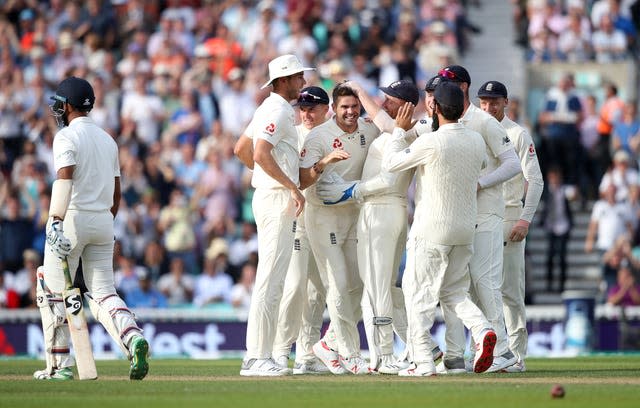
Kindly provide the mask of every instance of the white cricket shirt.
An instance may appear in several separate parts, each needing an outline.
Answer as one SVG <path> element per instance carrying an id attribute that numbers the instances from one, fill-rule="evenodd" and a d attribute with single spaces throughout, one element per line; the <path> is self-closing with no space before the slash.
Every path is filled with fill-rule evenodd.
<path id="1" fill-rule="evenodd" d="M 344 150 L 350 154 L 349 159 L 330 164 L 324 169 L 324 175 L 334 171 L 346 181 L 353 181 L 360 180 L 364 164 L 369 148 L 374 140 L 381 132 L 370 119 L 359 118 L 357 130 L 352 133 L 346 133 L 337 125 L 334 117 L 311 130 L 306 138 L 303 149 L 300 155 L 302 168 L 309 168 L 332 151 L 338 149 Z M 308 188 L 307 198 L 310 203 L 317 205 L 323 205 L 321 200 L 317 197 L 314 185 Z"/>
<path id="2" fill-rule="evenodd" d="M 513 148 L 513 146 L 505 130 L 502 126 L 493 116 L 477 107 L 471 103 L 464 115 L 460 120 L 467 128 L 472 130 L 481 134 L 485 142 L 486 147 L 487 161 L 487 165 L 482 171 L 480 176 L 490 173 L 500 166 L 499 155 Z M 478 214 L 495 214 L 504 218 L 504 202 L 501 183 L 491 187 L 485 188 L 478 191 Z"/>
<path id="3" fill-rule="evenodd" d="M 79 117 L 72 120 L 68 126 L 58 131 L 53 142 L 53 153 L 55 170 L 70 166 L 75 166 L 70 203 L 68 208 L 72 210 L 89 211 L 109 211 L 113 205 L 114 177 L 120 177 L 120 170 L 117 145 L 113 138 L 101 128 L 89 117 Z"/>
<path id="4" fill-rule="evenodd" d="M 292 180 L 294 184 L 299 185 L 298 134 L 295 127 L 295 111 L 288 101 L 278 94 L 273 92 L 257 109 L 252 120 L 245 131 L 246 136 L 252 138 L 254 149 L 258 139 L 265 140 L 274 146 L 271 152 L 274 159 L 282 171 Z M 272 178 L 256 163 L 254 167 L 252 178 L 252 184 L 254 188 L 285 188 L 281 184 Z"/>
<path id="5" fill-rule="evenodd" d="M 383 161 L 383 169 L 387 171 L 402 171 L 416 167 L 416 189 L 414 221 L 411 228 L 410 236 L 422 238 L 431 243 L 445 245 L 467 245 L 472 243 L 474 235 L 477 215 L 477 200 L 476 196 L 477 182 L 482 168 L 486 162 L 485 147 L 482 136 L 458 123 L 442 125 L 437 131 L 416 139 L 408 148 L 404 147 L 404 130 L 395 128 L 389 149 L 385 153 Z"/>
<path id="6" fill-rule="evenodd" d="M 543 190 L 544 183 L 542 174 L 540 169 L 535 146 L 531 137 L 525 128 L 510 119 L 505 115 L 501 123 L 515 148 L 521 163 L 522 172 L 507 181 L 503 183 L 503 195 L 507 213 L 506 217 L 512 219 L 521 219 L 531 222 L 538 206 Z M 525 179 L 528 184 L 525 201 L 523 206 L 522 200 L 525 195 Z"/>

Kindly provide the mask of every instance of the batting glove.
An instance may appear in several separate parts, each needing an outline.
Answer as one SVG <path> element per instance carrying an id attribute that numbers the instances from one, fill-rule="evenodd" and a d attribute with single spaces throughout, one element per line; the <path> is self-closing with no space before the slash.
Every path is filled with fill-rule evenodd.
<path id="1" fill-rule="evenodd" d="M 54 220 L 47 229 L 46 236 L 46 240 L 51 250 L 55 256 L 61 259 L 66 258 L 70 254 L 72 245 L 69 239 L 64 236 L 63 231 L 63 224 L 62 220 Z"/>
<path id="2" fill-rule="evenodd" d="M 322 200 L 325 205 L 333 205 L 345 202 L 345 201 L 352 200 L 359 201 L 358 182 L 346 182 L 339 175 L 332 173 L 326 177 L 322 179 L 317 183 L 316 190 L 318 197 Z"/>

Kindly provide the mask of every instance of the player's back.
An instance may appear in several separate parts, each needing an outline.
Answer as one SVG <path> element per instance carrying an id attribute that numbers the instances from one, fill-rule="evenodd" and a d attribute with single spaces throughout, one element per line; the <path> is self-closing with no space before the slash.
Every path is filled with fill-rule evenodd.
<path id="1" fill-rule="evenodd" d="M 120 176 L 117 145 L 111 136 L 98 126 L 89 117 L 81 117 L 73 120 L 68 127 L 64 128 L 56 135 L 56 139 L 60 138 L 59 142 L 63 142 L 73 150 L 75 165 L 72 194 L 69 209 L 88 211 L 101 211 L 108 210 L 113 206 L 114 178 Z"/>

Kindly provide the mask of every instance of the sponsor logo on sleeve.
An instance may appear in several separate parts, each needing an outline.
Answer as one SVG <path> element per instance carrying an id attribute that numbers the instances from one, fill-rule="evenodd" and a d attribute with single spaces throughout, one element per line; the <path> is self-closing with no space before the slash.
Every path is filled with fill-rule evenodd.
<path id="1" fill-rule="evenodd" d="M 528 148 L 528 152 L 529 156 L 535 156 L 536 154 L 535 148 L 533 143 L 531 143 Z"/>
<path id="2" fill-rule="evenodd" d="M 510 140 L 508 136 L 505 136 L 502 140 L 502 144 L 505 145 L 510 143 Z"/>
<path id="3" fill-rule="evenodd" d="M 300 157 L 303 158 L 306 156 L 306 149 L 303 149 L 300 154 Z"/>
<path id="4" fill-rule="evenodd" d="M 276 129 L 276 125 L 273 123 L 271 123 L 265 127 L 265 133 L 269 135 L 273 135 Z"/>

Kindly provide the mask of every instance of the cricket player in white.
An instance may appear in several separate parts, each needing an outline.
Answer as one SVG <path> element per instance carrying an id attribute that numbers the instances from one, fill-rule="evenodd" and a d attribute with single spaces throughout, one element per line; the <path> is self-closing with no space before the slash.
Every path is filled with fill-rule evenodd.
<path id="1" fill-rule="evenodd" d="M 464 94 L 457 86 L 448 82 L 443 82 L 435 88 L 435 110 L 440 126 L 435 132 L 418 138 L 407 149 L 404 134 L 412 125 L 413 106 L 408 103 L 401 107 L 396 118 L 397 128 L 394 132 L 391 144 L 383 159 L 383 169 L 387 171 L 402 171 L 416 167 L 416 210 L 407 245 L 407 262 L 403 277 L 403 288 L 408 318 L 408 346 L 414 362 L 410 367 L 399 372 L 400 376 L 431 376 L 437 374 L 432 354 L 430 330 L 434 322 L 438 301 L 444 307 L 454 311 L 479 341 L 474 362 L 474 372 L 483 372 L 491 366 L 496 335 L 478 307 L 469 298 L 468 290 L 470 278 L 466 268 L 473 252 L 472 245 L 477 213 L 476 188 L 481 169 L 486 163 L 485 145 L 481 136 L 476 132 L 467 129 L 457 121 L 463 111 Z"/>
<path id="2" fill-rule="evenodd" d="M 87 115 L 92 108 L 95 98 L 92 87 L 85 79 L 70 77 L 60 82 L 53 98 L 52 112 L 61 128 L 56 135 L 53 142 L 54 165 L 58 174 L 52 188 L 43 271 L 42 275 L 38 274 L 37 302 L 42 318 L 47 369 L 34 372 L 34 378 L 65 380 L 74 378 L 70 369 L 74 362 L 69 355 L 69 332 L 61 297 L 66 285 L 60 260 L 67 258 L 72 281 L 82 258 L 83 275 L 88 291 L 86 295 L 93 315 L 104 327 L 131 360 L 130 379 L 142 380 L 148 372 L 148 345 L 130 310 L 117 294 L 114 286 L 113 263 L 114 235 L 113 220 L 117 213 L 120 200 L 120 168 L 118 158 L 118 148 L 112 137 L 94 123 Z"/>
<path id="3" fill-rule="evenodd" d="M 503 194 L 506 206 L 503 227 L 504 250 L 503 259 L 502 294 L 505 322 L 510 348 L 517 358 L 517 363 L 503 369 L 508 372 L 524 372 L 526 369 L 524 361 L 527 349 L 528 337 L 526 326 L 525 293 L 525 239 L 542 194 L 544 184 L 533 140 L 526 130 L 505 115 L 505 110 L 508 104 L 508 94 L 505 85 L 497 81 L 489 81 L 481 86 L 477 94 L 480 100 L 480 108 L 495 117 L 504 127 L 520 158 L 522 173 L 503 183 Z M 524 196 L 524 206 L 522 201 Z"/>
<path id="4" fill-rule="evenodd" d="M 478 183 L 478 210 L 477 227 L 474 238 L 474 251 L 469 266 L 472 284 L 471 294 L 495 330 L 498 337 L 493 366 L 487 371 L 492 372 L 499 371 L 515 363 L 517 359 L 508 348 L 507 338 L 503 314 L 502 297 L 503 225 L 505 204 L 502 194 L 502 183 L 521 172 L 520 164 L 512 143 L 509 139 L 505 130 L 496 119 L 471 103 L 469 99 L 469 88 L 471 81 L 468 71 L 459 65 L 451 65 L 438 72 L 440 76 L 458 85 L 464 93 L 464 113 L 460 120 L 466 127 L 481 134 L 485 142 L 488 159 L 488 165 L 481 173 Z M 442 310 L 447 329 L 446 334 L 447 351 L 443 363 L 445 370 L 449 367 L 461 368 L 465 344 L 464 328 L 451 309 L 443 305 Z"/>
<path id="5" fill-rule="evenodd" d="M 297 98 L 305 83 L 304 72 L 313 68 L 304 68 L 296 56 L 288 54 L 276 58 L 269 63 L 269 80 L 262 88 L 273 85 L 273 91 L 257 110 L 245 133 L 253 140 L 253 161 L 255 165 L 251 183 L 255 189 L 252 205 L 258 232 L 258 252 L 259 260 L 248 320 L 246 341 L 247 351 L 240 372 L 241 376 L 279 376 L 291 374 L 291 370 L 277 365 L 271 356 L 277 323 L 278 310 L 286 274 L 290 261 L 294 239 L 296 217 L 303 211 L 305 199 L 298 187 L 298 137 L 295 127 L 295 112 L 289 101 Z"/>
<path id="6" fill-rule="evenodd" d="M 361 317 L 362 282 L 358 274 L 356 240 L 356 230 L 359 208 L 354 200 L 347 200 L 340 206 L 326 205 L 319 199 L 313 185 L 307 193 L 308 205 L 305 216 L 306 225 L 315 227 L 307 229 L 309 241 L 316 259 L 321 277 L 327 289 L 327 304 L 330 316 L 333 336 L 326 336 L 313 346 L 314 354 L 336 375 L 344 369 L 354 374 L 368 374 L 367 362 L 360 356 L 360 345 L 357 324 Z M 370 120 L 360 118 L 361 106 L 356 93 L 348 86 L 337 85 L 332 94 L 334 117 L 310 132 L 304 145 L 300 170 L 301 186 L 306 187 L 315 183 L 323 172 L 334 172 L 347 182 L 361 179 L 364 162 L 370 145 L 380 132 Z M 353 190 L 343 192 L 346 198 Z M 336 351 L 340 356 L 336 362 Z"/>
<path id="7" fill-rule="evenodd" d="M 371 144 L 364 164 L 361 181 L 346 183 L 342 180 L 320 180 L 316 189 L 319 197 L 326 203 L 338 202 L 344 191 L 353 186 L 352 197 L 361 205 L 357 230 L 357 249 L 359 273 L 364 285 L 362 309 L 369 350 L 370 361 L 369 368 L 372 373 L 397 374 L 400 369 L 406 368 L 393 354 L 393 333 L 394 329 L 405 344 L 407 323 L 402 290 L 396 286 L 400 263 L 406 245 L 407 223 L 407 191 L 413 177 L 413 170 L 391 173 L 382 171 L 383 152 L 390 147 L 391 133 L 384 132 Z M 356 82 L 348 82 L 344 84 L 354 88 L 367 112 L 379 128 L 392 130 L 395 125 L 394 119 L 400 106 L 409 101 L 415 106 L 419 101 L 419 91 L 411 80 L 400 80 L 379 89 L 386 94 L 381 109 Z"/>
<path id="8" fill-rule="evenodd" d="M 296 358 L 293 370 L 293 375 L 326 373 L 329 369 L 315 357 L 311 348 L 319 340 L 326 300 L 326 291 L 320 277 L 317 266 L 310 247 L 305 226 L 304 211 L 297 219 L 296 231 L 292 255 L 284 286 L 283 294 L 280 304 L 277 330 L 272 354 L 279 365 L 287 367 L 292 344 L 296 341 Z M 312 86 L 302 89 L 296 104 L 300 112 L 301 124 L 296 126 L 300 152 L 303 148 L 304 142 L 310 130 L 326 121 L 330 103 L 329 96 L 322 88 Z M 306 191 L 302 193 L 306 196 Z"/>

